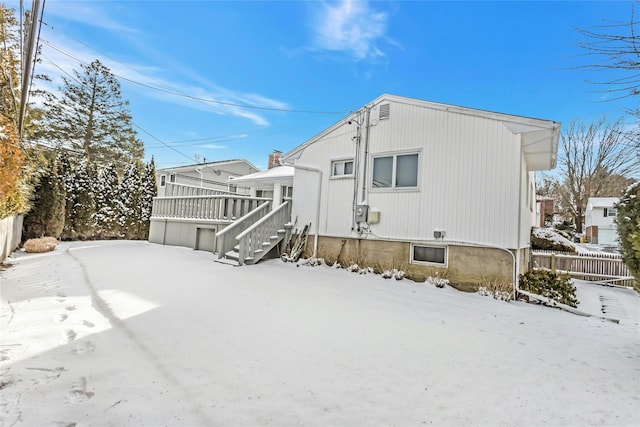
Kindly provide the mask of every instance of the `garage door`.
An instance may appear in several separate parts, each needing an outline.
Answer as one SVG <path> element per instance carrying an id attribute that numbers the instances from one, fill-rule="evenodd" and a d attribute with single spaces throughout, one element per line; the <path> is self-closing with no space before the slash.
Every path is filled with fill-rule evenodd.
<path id="1" fill-rule="evenodd" d="M 617 233 L 615 228 L 606 228 L 600 227 L 598 231 L 599 236 L 598 239 L 598 245 L 618 245 L 617 239 L 618 239 Z"/>

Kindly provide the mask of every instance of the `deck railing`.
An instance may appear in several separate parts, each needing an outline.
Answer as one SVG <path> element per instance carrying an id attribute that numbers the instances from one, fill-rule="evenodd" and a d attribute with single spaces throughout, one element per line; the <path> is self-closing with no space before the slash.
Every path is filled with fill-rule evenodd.
<path id="1" fill-rule="evenodd" d="M 198 196 L 180 196 L 158 197 L 153 200 L 152 218 L 200 219 L 205 220 L 233 221 L 244 216 L 264 202 L 271 199 L 234 195 L 202 195 Z"/>
<path id="2" fill-rule="evenodd" d="M 173 183 L 166 183 L 164 197 L 179 196 L 188 196 L 211 195 L 233 195 L 236 193 L 231 193 L 227 191 L 218 190 L 214 189 L 198 187 L 188 185 Z"/>
<path id="3" fill-rule="evenodd" d="M 231 251 L 233 247 L 237 244 L 236 236 L 255 223 L 268 212 L 270 202 L 266 201 L 259 206 L 220 231 L 216 235 L 216 253 L 218 254 L 218 258 L 223 258 L 227 252 Z"/>
<path id="4" fill-rule="evenodd" d="M 254 258 L 257 250 L 263 250 L 263 243 L 270 242 L 272 236 L 274 237 L 278 235 L 278 231 L 287 223 L 290 221 L 290 203 L 286 201 L 240 234 L 235 238 L 239 243 L 239 257 L 238 262 L 242 266 L 248 258 Z"/>

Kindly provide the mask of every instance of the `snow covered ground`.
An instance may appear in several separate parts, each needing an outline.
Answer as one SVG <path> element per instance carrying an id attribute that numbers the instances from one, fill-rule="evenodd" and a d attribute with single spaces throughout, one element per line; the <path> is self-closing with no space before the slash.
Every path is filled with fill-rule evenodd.
<path id="1" fill-rule="evenodd" d="M 52 253 L 37 255 L 19 253 L 9 258 L 10 267 L 1 271 L 0 426 L 377 426 L 441 426 L 640 425 L 640 327 L 638 295 L 631 291 L 578 284 L 585 311 L 601 315 L 603 306 L 619 323 L 518 302 L 507 303 L 490 298 L 408 281 L 385 280 L 375 275 L 359 275 L 326 267 L 299 267 L 276 260 L 240 268 L 214 263 L 209 253 L 137 242 L 103 242 L 63 243 Z"/>

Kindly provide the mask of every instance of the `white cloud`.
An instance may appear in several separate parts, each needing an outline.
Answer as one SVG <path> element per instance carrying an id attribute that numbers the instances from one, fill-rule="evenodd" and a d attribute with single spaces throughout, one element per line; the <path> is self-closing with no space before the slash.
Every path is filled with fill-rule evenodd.
<path id="1" fill-rule="evenodd" d="M 268 126 L 269 122 L 259 109 L 243 108 L 239 105 L 255 106 L 267 109 L 289 109 L 288 105 L 284 102 L 253 93 L 246 93 L 221 87 L 198 74 L 181 66 L 177 76 L 170 60 L 161 62 L 163 67 L 141 63 L 139 59 L 135 64 L 127 59 L 119 60 L 117 53 L 102 53 L 91 48 L 89 44 L 69 36 L 54 28 L 43 27 L 43 41 L 42 62 L 36 66 L 36 74 L 47 74 L 53 82 L 34 82 L 37 86 L 53 92 L 63 84 L 62 77 L 71 78 L 74 69 L 80 71 L 80 62 L 88 64 L 98 58 L 119 79 L 122 86 L 164 103 L 212 113 L 218 115 L 239 117 L 246 119 L 259 126 Z M 98 14 L 97 10 L 85 5 L 77 15 L 72 14 L 76 21 L 112 30 L 116 33 L 123 30 L 118 28 L 118 24 L 103 11 L 100 19 L 93 21 L 89 18 Z M 63 13 L 65 6 L 57 8 L 54 14 Z M 164 92 L 152 88 L 162 88 Z M 53 2 L 58 6 L 63 4 Z M 193 99 L 188 96 L 201 99 Z M 129 97 L 132 102 L 136 101 Z"/>
<path id="2" fill-rule="evenodd" d="M 321 13 L 316 17 L 314 24 L 314 36 L 315 48 L 332 51 L 341 51 L 350 53 L 358 60 L 386 56 L 383 50 L 376 44 L 381 40 L 386 39 L 388 13 L 374 11 L 366 1 L 343 0 L 339 3 L 322 3 Z"/>
<path id="3" fill-rule="evenodd" d="M 136 29 L 124 25 L 111 16 L 109 12 L 114 9 L 112 3 L 103 3 L 108 5 L 109 9 L 104 9 L 99 2 L 85 3 L 86 2 L 53 1 L 46 3 L 45 16 L 45 23 L 49 14 L 63 19 L 90 26 L 118 32 L 137 33 Z"/>

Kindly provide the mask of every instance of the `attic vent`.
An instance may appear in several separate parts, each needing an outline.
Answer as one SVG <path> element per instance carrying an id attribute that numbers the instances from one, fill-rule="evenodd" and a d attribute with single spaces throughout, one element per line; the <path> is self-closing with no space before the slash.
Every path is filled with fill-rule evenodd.
<path id="1" fill-rule="evenodd" d="M 390 115 L 390 104 L 381 104 L 379 110 L 379 118 L 380 120 L 384 119 L 388 119 Z"/>

